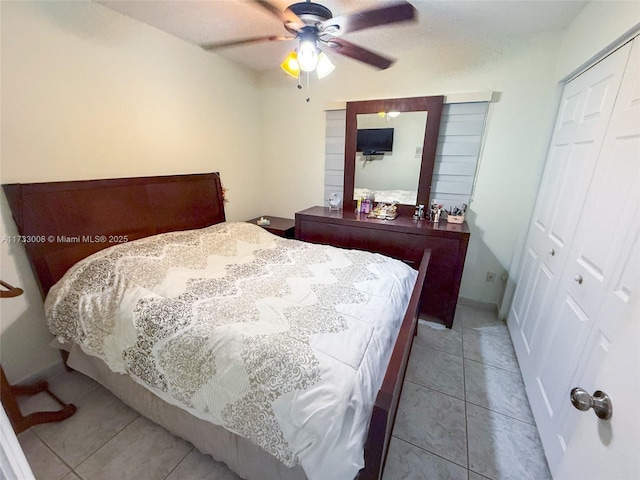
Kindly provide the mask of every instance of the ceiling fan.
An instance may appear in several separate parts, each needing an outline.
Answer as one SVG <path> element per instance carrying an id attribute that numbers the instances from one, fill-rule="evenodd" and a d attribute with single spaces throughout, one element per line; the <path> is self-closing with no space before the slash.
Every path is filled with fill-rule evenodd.
<path id="1" fill-rule="evenodd" d="M 394 23 L 409 21 L 416 17 L 416 9 L 406 1 L 399 1 L 377 8 L 334 17 L 331 11 L 323 5 L 309 1 L 294 3 L 282 11 L 268 0 L 252 0 L 257 4 L 283 21 L 284 27 L 291 36 L 271 35 L 253 37 L 217 43 L 200 45 L 204 49 L 210 51 L 228 47 L 264 42 L 298 40 L 298 46 L 290 53 L 281 66 L 289 75 L 299 78 L 301 72 L 317 72 L 319 78 L 326 76 L 335 68 L 324 52 L 323 48 L 354 59 L 382 70 L 390 67 L 395 60 L 383 56 L 338 37 L 343 34 Z"/>

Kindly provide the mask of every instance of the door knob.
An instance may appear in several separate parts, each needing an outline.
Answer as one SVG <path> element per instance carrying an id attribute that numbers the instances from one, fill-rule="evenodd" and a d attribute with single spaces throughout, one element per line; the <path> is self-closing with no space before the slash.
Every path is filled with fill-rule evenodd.
<path id="1" fill-rule="evenodd" d="M 572 403 L 575 408 L 582 411 L 587 411 L 592 407 L 598 418 L 606 420 L 611 418 L 612 414 L 612 404 L 609 396 L 604 392 L 597 390 L 592 396 L 585 390 L 579 387 L 576 387 L 571 390 L 570 397 Z"/>
<path id="2" fill-rule="evenodd" d="M 579 274 L 575 276 L 574 279 L 577 283 L 581 285 L 583 282 L 583 277 Z"/>
<path id="3" fill-rule="evenodd" d="M 551 256 L 555 256 L 555 252 L 556 253 L 554 249 L 551 249 L 549 252 L 549 253 Z"/>

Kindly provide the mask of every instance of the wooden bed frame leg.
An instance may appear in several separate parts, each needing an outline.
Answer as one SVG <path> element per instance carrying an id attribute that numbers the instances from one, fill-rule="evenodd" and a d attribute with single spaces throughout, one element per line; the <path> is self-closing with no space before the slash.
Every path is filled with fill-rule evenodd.
<path id="1" fill-rule="evenodd" d="M 19 434 L 34 425 L 45 423 L 56 422 L 66 419 L 76 412 L 76 407 L 72 404 L 66 404 L 48 389 L 48 384 L 45 380 L 29 386 L 16 386 L 10 385 L 5 375 L 4 371 L 0 365 L 1 382 L 0 389 L 0 398 L 15 432 Z M 18 396 L 31 396 L 43 392 L 48 394 L 58 403 L 63 407 L 57 411 L 52 411 L 38 412 L 23 416 L 19 408 L 16 398 Z"/>

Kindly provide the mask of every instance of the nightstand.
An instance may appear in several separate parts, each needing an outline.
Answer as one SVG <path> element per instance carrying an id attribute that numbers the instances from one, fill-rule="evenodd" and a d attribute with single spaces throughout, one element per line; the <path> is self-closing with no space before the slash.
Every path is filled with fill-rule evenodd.
<path id="1" fill-rule="evenodd" d="M 259 225 L 263 228 L 273 234 L 285 238 L 293 239 L 295 236 L 295 221 L 296 220 L 270 216 L 263 216 L 270 221 L 270 225 Z M 257 224 L 257 221 L 262 217 L 258 217 L 247 221 L 249 223 Z"/>

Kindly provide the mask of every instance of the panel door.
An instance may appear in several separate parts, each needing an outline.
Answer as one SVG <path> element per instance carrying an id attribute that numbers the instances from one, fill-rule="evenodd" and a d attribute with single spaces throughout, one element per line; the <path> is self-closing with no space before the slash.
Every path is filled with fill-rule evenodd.
<path id="1" fill-rule="evenodd" d="M 570 411 L 569 397 L 572 377 L 586 381 L 597 376 L 598 366 L 616 345 L 617 338 L 611 333 L 615 319 L 609 317 L 611 311 L 618 310 L 623 318 L 631 316 L 626 307 L 637 293 L 638 276 L 639 272 L 637 252 L 631 248 L 637 236 L 640 204 L 640 42 L 632 50 L 584 204 L 568 254 L 567 262 L 560 277 L 558 291 L 549 313 L 550 323 L 541 338 L 540 346 L 545 349 L 543 354 L 536 353 L 534 381 L 528 387 L 529 396 L 552 472 L 560 464 L 575 425 L 575 415 L 567 416 Z M 576 377 L 582 365 L 590 365 L 589 370 Z M 603 303 L 608 296 L 607 302 L 603 311 Z M 639 374 L 636 364 L 635 377 Z M 640 338 L 636 346 L 640 349 Z"/>
<path id="2" fill-rule="evenodd" d="M 522 372 L 525 377 L 532 374 L 544 347 L 540 342 L 551 325 L 549 311 L 560 281 L 559 276 L 568 258 L 568 246 L 571 244 L 608 124 L 630 50 L 630 46 L 625 46 L 567 84 L 563 92 L 555 128 L 548 154 L 547 161 L 523 256 L 521 272 L 508 320 L 510 330 Z"/>
<path id="3" fill-rule="evenodd" d="M 581 412 L 575 409 L 567 402 L 559 413 L 558 441 L 563 443 L 558 453 L 564 456 L 558 460 L 559 468 L 555 468 L 556 461 L 552 459 L 556 480 L 577 478 L 640 479 L 640 411 L 637 407 L 640 393 L 640 220 L 637 215 L 621 259 L 618 263 L 589 337 L 577 372 L 570 386 L 580 386 L 591 393 L 601 389 L 611 397 L 614 413 L 609 421 L 600 420 L 591 412 Z"/>

